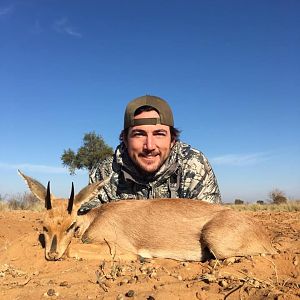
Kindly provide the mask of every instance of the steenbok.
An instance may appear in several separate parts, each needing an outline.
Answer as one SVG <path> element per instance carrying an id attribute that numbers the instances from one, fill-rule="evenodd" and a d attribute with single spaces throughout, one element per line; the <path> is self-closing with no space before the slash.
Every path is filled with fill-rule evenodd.
<path id="1" fill-rule="evenodd" d="M 43 218 L 43 228 L 45 239 L 45 256 L 47 260 L 60 260 L 64 254 L 77 258 L 134 260 L 140 256 L 146 258 L 168 258 L 183 261 L 202 261 L 211 257 L 222 259 L 229 257 L 276 253 L 269 239 L 262 226 L 242 213 L 234 211 L 221 205 L 216 205 L 197 200 L 185 199 L 124 200 L 108 203 L 93 209 L 84 215 L 78 215 L 77 212 L 81 204 L 94 198 L 106 182 L 100 182 L 89 185 L 75 195 L 73 184 L 70 199 L 57 199 L 50 192 L 50 186 L 49 181 L 47 189 L 39 182 L 25 175 L 19 171 L 20 175 L 24 178 L 33 194 L 41 201 L 45 203 L 45 212 Z M 75 234 L 80 237 L 83 243 L 71 243 Z"/>

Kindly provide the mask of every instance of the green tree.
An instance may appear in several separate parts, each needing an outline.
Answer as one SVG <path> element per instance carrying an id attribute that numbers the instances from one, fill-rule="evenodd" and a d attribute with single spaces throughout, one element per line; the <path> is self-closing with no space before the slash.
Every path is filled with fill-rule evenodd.
<path id="1" fill-rule="evenodd" d="M 74 175 L 76 169 L 87 169 L 90 173 L 92 169 L 97 163 L 102 161 L 109 156 L 113 155 L 113 149 L 105 143 L 101 135 L 97 135 L 95 132 L 85 133 L 83 139 L 83 145 L 78 149 L 77 153 L 70 148 L 64 151 L 61 157 L 62 162 L 64 166 L 69 168 L 70 175 Z"/>

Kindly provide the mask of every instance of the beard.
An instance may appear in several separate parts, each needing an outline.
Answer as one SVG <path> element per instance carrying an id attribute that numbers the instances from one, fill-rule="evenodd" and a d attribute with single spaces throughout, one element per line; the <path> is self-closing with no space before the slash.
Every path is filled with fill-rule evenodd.
<path id="1" fill-rule="evenodd" d="M 157 151 L 153 152 L 143 151 L 143 152 L 138 154 L 138 155 L 133 157 L 132 159 L 135 164 L 141 172 L 147 174 L 147 175 L 152 174 L 158 171 L 165 161 L 167 157 L 163 158 L 161 157 L 161 153 Z"/>

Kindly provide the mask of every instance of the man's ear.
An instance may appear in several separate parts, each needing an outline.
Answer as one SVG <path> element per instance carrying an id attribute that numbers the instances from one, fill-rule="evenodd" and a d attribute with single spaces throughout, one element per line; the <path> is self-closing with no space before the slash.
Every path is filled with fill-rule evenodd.
<path id="1" fill-rule="evenodd" d="M 128 138 L 130 127 L 127 132 L 127 134 L 125 134 L 124 130 L 122 133 L 122 140 L 126 148 L 128 148 Z"/>
<path id="2" fill-rule="evenodd" d="M 176 140 L 174 139 L 171 141 L 170 148 L 174 148 L 173 147 L 176 142 Z"/>
<path id="3" fill-rule="evenodd" d="M 172 137 L 171 131 L 171 127 L 168 128 L 170 128 L 170 132 L 171 138 L 170 148 L 174 148 L 172 147 L 174 146 L 176 142 L 176 139 L 173 135 Z"/>

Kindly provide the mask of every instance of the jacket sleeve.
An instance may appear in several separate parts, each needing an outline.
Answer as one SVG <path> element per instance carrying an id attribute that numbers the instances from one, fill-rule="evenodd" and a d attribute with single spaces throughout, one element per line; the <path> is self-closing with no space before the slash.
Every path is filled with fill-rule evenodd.
<path id="1" fill-rule="evenodd" d="M 183 167 L 182 174 L 182 194 L 184 198 L 197 199 L 212 203 L 221 203 L 221 197 L 217 181 L 214 173 L 210 164 L 205 156 L 200 152 L 196 150 L 191 149 L 189 154 Z"/>
<path id="2" fill-rule="evenodd" d="M 91 184 L 102 180 L 108 176 L 109 174 L 109 166 L 111 163 L 112 158 L 107 160 L 95 166 L 91 171 L 89 175 L 89 184 Z M 97 196 L 91 200 L 83 204 L 79 210 L 82 213 L 88 211 L 93 208 L 100 206 L 103 203 L 109 202 L 110 200 L 106 191 L 105 185 L 99 192 Z"/>

